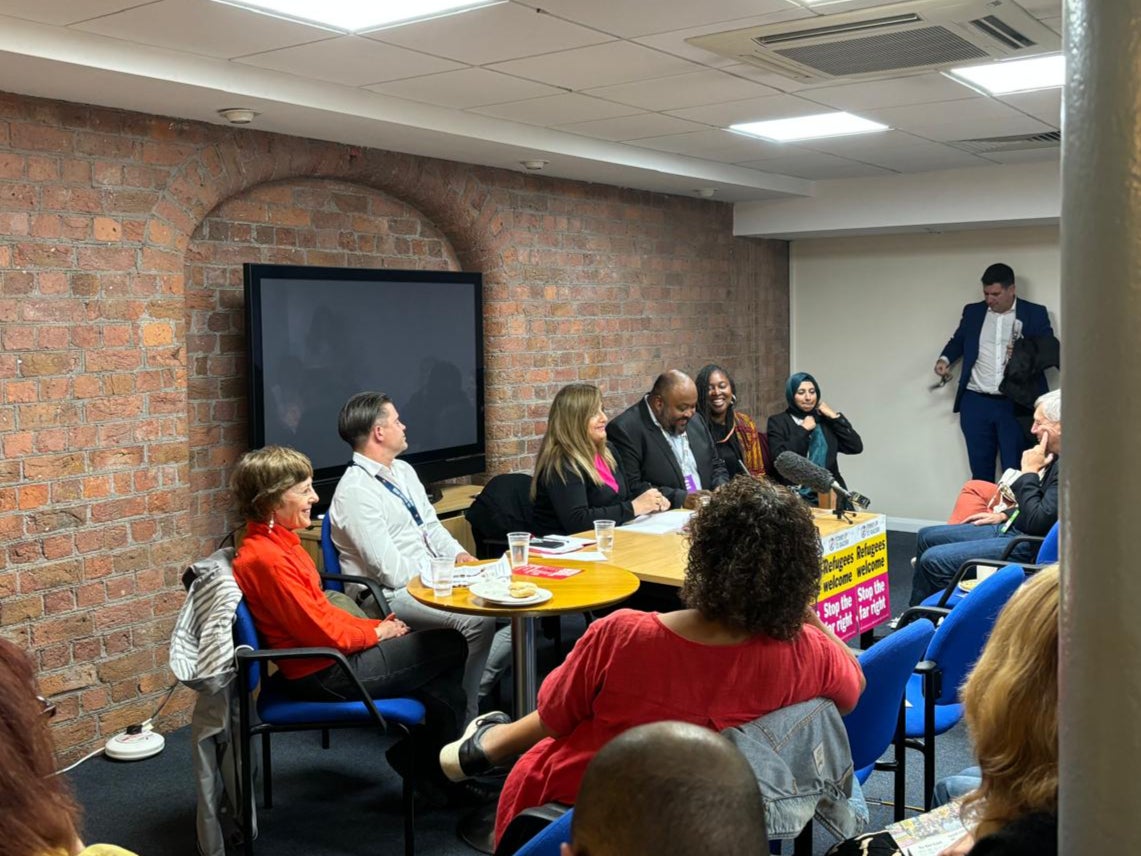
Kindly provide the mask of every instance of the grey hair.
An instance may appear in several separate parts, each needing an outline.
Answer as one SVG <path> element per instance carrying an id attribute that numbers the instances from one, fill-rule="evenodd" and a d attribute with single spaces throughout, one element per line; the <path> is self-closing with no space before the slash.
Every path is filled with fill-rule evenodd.
<path id="1" fill-rule="evenodd" d="M 1051 422 L 1061 422 L 1061 390 L 1057 389 L 1046 393 L 1037 398 L 1035 402 L 1035 408 L 1041 407 L 1043 411 L 1043 415 Z"/>

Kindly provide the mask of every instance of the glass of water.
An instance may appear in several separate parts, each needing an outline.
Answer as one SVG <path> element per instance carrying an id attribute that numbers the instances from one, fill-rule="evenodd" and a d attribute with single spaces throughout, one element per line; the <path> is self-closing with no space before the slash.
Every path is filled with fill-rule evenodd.
<path id="1" fill-rule="evenodd" d="M 454 582 L 454 574 L 455 562 L 454 557 L 433 557 L 431 561 L 431 576 L 433 593 L 438 598 L 449 597 L 453 594 Z"/>
<path id="2" fill-rule="evenodd" d="M 597 520 L 594 524 L 595 537 L 596 541 L 596 550 L 607 558 L 610 558 L 614 547 L 614 535 L 615 521 L 611 520 Z"/>
<path id="3" fill-rule="evenodd" d="M 528 564 L 529 556 L 529 546 L 532 535 L 528 532 L 512 532 L 507 534 L 509 550 L 509 560 L 513 569 Z"/>

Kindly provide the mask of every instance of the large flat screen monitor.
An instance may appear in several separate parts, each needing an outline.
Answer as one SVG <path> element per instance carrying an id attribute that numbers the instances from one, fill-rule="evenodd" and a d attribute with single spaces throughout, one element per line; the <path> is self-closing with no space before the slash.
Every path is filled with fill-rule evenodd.
<path id="1" fill-rule="evenodd" d="M 312 459 L 321 508 L 326 507 L 352 453 L 337 433 L 337 416 L 343 404 L 355 393 L 367 390 L 384 392 L 391 398 L 407 428 L 408 449 L 402 456 L 426 483 L 485 471 L 484 395 L 481 274 L 466 273 L 356 269 L 246 264 L 244 269 L 249 372 L 249 447 L 277 444 L 296 447 Z"/>

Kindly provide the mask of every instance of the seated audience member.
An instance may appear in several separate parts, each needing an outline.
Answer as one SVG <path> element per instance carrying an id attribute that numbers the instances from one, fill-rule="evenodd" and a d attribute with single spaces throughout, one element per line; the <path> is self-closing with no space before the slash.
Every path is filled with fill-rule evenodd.
<path id="1" fill-rule="evenodd" d="M 669 370 L 657 378 L 649 394 L 613 419 L 606 427 L 606 433 L 615 447 L 631 493 L 637 496 L 654 486 L 669 500 L 672 508 L 695 508 L 702 496 L 726 483 L 729 478 L 723 462 L 715 450 L 709 430 L 700 417 L 694 418 L 697 404 L 697 389 L 692 379 L 679 370 Z"/>
<path id="2" fill-rule="evenodd" d="M 454 782 L 480 774 L 522 753 L 508 776 L 497 810 L 496 841 L 518 811 L 550 801 L 574 803 L 586 765 L 601 747 L 629 727 L 672 718 L 719 730 L 747 723 L 775 710 L 819 696 L 832 700 L 841 712 L 853 710 L 865 683 L 854 654 L 820 622 L 814 607 L 820 580 L 820 541 L 810 512 L 795 494 L 767 482 L 740 476 L 718 492 L 690 520 L 688 565 L 680 598 L 689 608 L 664 614 L 620 610 L 591 624 L 563 664 L 550 673 L 540 688 L 537 711 L 511 723 L 500 713 L 473 721 L 462 738 L 441 750 L 441 767 Z"/>
<path id="3" fill-rule="evenodd" d="M 442 525 L 413 467 L 396 457 L 407 448 L 404 424 L 390 399 L 379 392 L 364 392 L 352 397 L 341 409 L 337 426 L 341 437 L 353 450 L 352 462 L 338 484 L 329 511 L 331 537 L 340 555 L 342 573 L 371 577 L 382 583 L 392 611 L 413 630 L 452 628 L 464 634 L 468 649 L 463 684 L 467 698 L 466 721 L 476 716 L 479 697 L 488 693 L 510 660 L 509 627 L 504 629 L 495 645 L 496 629 L 495 619 L 447 612 L 418 603 L 407 591 L 406 584 L 429 566 L 432 556 L 454 557 L 457 562 L 475 561 Z"/>
<path id="4" fill-rule="evenodd" d="M 1058 754 L 1059 567 L 1055 564 L 1035 575 L 1013 596 L 1001 612 L 983 652 L 961 691 L 966 721 L 979 765 L 975 788 L 964 797 L 961 817 L 969 833 L 939 856 L 1057 856 Z M 882 831 L 841 843 L 828 852 L 830 856 L 898 856 L 898 849 L 890 835 Z"/>
<path id="5" fill-rule="evenodd" d="M 774 460 L 784 451 L 791 451 L 828 470 L 839 485 L 847 486 L 839 470 L 837 458 L 839 453 L 855 455 L 863 451 L 862 440 L 847 418 L 822 400 L 819 387 L 814 377 L 805 371 L 791 375 L 786 384 L 786 398 L 788 406 L 784 412 L 770 416 L 767 425 L 767 434 L 770 451 Z M 808 502 L 815 504 L 818 498 L 816 492 L 802 487 L 800 492 Z M 777 477 L 781 483 L 789 484 L 778 472 Z M 851 506 L 842 497 L 838 502 L 847 507 Z"/>
<path id="6" fill-rule="evenodd" d="M 571 843 L 562 845 L 562 856 L 706 856 L 759 856 L 769 853 L 762 797 L 752 769 L 734 745 L 716 733 L 688 722 L 663 722 L 644 725 L 626 731 L 602 748 L 586 768 L 572 820 Z"/>
<path id="7" fill-rule="evenodd" d="M 12 856 L 135 856 L 122 848 L 97 844 L 85 847 L 78 834 L 80 810 L 74 801 L 66 778 L 55 774 L 54 746 L 48 722 L 56 707 L 38 694 L 33 663 L 26 653 L 8 640 L 0 639 L 0 770 L 0 833 L 3 837 L 5 854 Z"/>
<path id="8" fill-rule="evenodd" d="M 424 757 L 416 762 L 422 781 L 433 767 L 438 748 L 461 732 L 463 726 L 465 706 L 461 677 L 467 652 L 463 636 L 453 629 L 412 630 L 393 614 L 384 620 L 355 616 L 330 604 L 323 591 L 315 564 L 302 545 L 296 531 L 309 527 L 311 507 L 318 499 L 312 487 L 312 467 L 307 457 L 291 448 L 272 446 L 246 453 L 237 464 L 230 485 L 239 511 L 246 521 L 246 533 L 234 561 L 234 577 L 245 598 L 264 645 L 269 648 L 330 647 L 342 652 L 364 687 L 373 697 L 411 696 L 421 701 L 427 710 L 424 731 L 415 743 Z M 341 668 L 323 659 L 284 659 L 278 665 L 286 690 L 299 699 L 327 701 L 356 697 L 357 689 Z M 388 755 L 397 772 L 406 769 L 405 750 L 398 743 Z"/>
<path id="9" fill-rule="evenodd" d="M 969 559 L 999 559 L 1009 540 L 1019 534 L 1045 536 L 1058 518 L 1058 459 L 1061 448 L 1061 391 L 1055 390 L 1040 397 L 1036 403 L 1035 418 L 1031 430 L 1039 442 L 1022 454 L 1022 474 L 1010 487 L 1018 502 L 1017 508 L 1008 512 L 976 512 L 960 524 L 925 527 L 918 532 L 916 561 L 910 604 L 916 605 L 945 586 L 963 562 Z M 1019 544 L 1014 550 L 1010 561 L 1032 561 L 1036 553 L 1035 544 Z"/>
<path id="10" fill-rule="evenodd" d="M 727 370 L 715 364 L 708 364 L 699 371 L 696 381 L 698 395 L 697 412 L 706 421 L 714 440 L 716 450 L 731 477 L 744 473 L 760 479 L 773 471 L 766 434 L 759 431 L 753 419 L 736 408 L 735 385 Z"/>
<path id="11" fill-rule="evenodd" d="M 577 383 L 562 387 L 551 404 L 546 431 L 538 451 L 531 491 L 534 508 L 534 527 L 537 534 L 569 534 L 591 529 L 596 520 L 611 520 L 620 525 L 640 515 L 669 508 L 669 501 L 655 488 L 649 488 L 631 500 L 624 475 L 606 441 L 607 416 L 603 410 L 601 391 L 594 385 Z"/>

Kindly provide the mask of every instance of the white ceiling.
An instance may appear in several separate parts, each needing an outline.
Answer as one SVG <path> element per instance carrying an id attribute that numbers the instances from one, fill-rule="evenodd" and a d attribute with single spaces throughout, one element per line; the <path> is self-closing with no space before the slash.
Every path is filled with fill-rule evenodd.
<path id="1" fill-rule="evenodd" d="M 1060 90 L 989 98 L 933 72 L 862 83 L 807 86 L 689 45 L 688 37 L 877 5 L 869 0 L 844 0 L 810 7 L 802 0 L 514 0 L 470 12 L 351 37 L 204 0 L 0 0 L 0 89 L 217 123 L 221 107 L 250 107 L 261 114 L 249 127 L 520 170 L 520 160 L 546 159 L 550 175 L 681 194 L 714 187 L 720 200 L 739 201 L 812 194 L 812 181 L 912 173 L 1056 157 L 1055 151 L 980 156 L 945 144 L 962 138 L 1043 132 L 1060 128 Z M 729 123 L 815 113 L 840 108 L 890 125 L 885 133 L 783 145 L 751 139 L 722 130 Z M 1057 33 L 1061 31 L 1062 0 L 1020 0 L 1023 8 Z"/>

